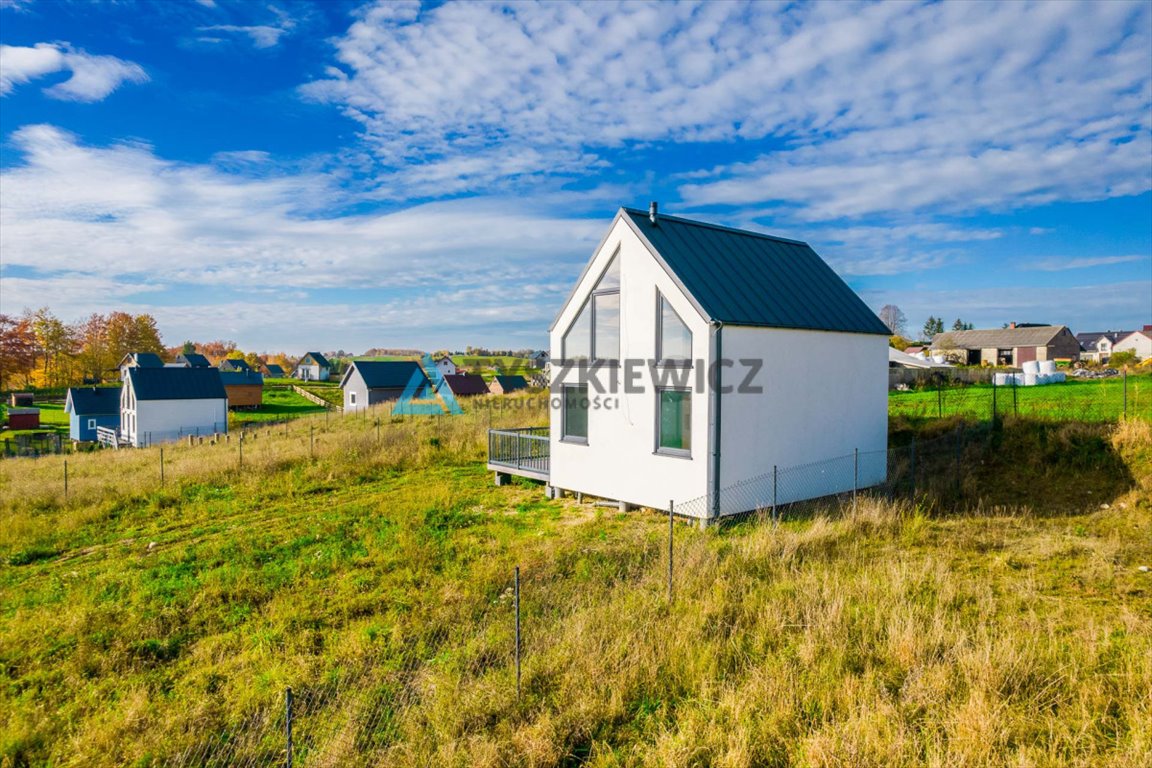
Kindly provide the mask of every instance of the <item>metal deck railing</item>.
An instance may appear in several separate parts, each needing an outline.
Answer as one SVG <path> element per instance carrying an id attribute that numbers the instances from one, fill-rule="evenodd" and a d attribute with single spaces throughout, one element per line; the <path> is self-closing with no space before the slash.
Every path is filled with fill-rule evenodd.
<path id="1" fill-rule="evenodd" d="M 488 469 L 545 481 L 550 478 L 550 427 L 529 427 L 514 429 L 491 429 L 488 433 Z"/>

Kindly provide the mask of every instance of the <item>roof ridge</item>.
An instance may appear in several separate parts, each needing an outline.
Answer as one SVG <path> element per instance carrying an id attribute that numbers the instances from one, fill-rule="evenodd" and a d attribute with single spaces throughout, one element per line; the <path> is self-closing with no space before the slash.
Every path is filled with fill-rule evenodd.
<path id="1" fill-rule="evenodd" d="M 660 212 L 657 217 L 658 220 L 669 220 L 684 224 L 770 240 L 795 245 L 810 247 L 809 243 L 776 235 L 686 218 Z M 646 218 L 650 215 L 648 211 L 622 206 L 622 210 L 630 214 L 638 215 Z"/>

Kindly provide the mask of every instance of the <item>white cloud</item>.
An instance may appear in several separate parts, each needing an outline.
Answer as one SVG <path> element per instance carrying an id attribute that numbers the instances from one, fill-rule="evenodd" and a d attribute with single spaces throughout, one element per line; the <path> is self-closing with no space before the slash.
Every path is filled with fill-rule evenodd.
<path id="1" fill-rule="evenodd" d="M 347 201 L 320 172 L 273 174 L 261 153 L 226 153 L 209 165 L 182 164 L 157 157 L 147 145 L 123 144 L 102 148 L 83 146 L 75 137 L 50 125 L 19 128 L 11 139 L 24 160 L 0 176 L 5 193 L 0 200 L 0 247 L 4 254 L 4 302 L 7 307 L 39 306 L 47 295 L 60 316 L 74 317 L 115 306 L 145 308 L 185 329 L 200 322 L 200 332 L 180 331 L 200 339 L 215 334 L 221 323 L 254 322 L 246 337 L 273 339 L 309 331 L 327 338 L 363 338 L 365 333 L 387 330 L 398 343 L 409 329 L 460 328 L 461 338 L 500 321 L 537 328 L 539 336 L 601 234 L 605 221 L 556 217 L 515 199 L 474 199 L 424 205 L 378 214 L 331 216 L 322 212 Z M 259 320 L 257 311 L 225 312 L 231 290 L 242 293 L 270 313 Z M 222 296 L 184 307 L 181 297 L 187 293 Z M 335 314 L 326 297 L 338 292 L 349 311 Z M 276 336 L 262 330 L 275 317 Z M 353 318 L 364 324 L 343 334 Z M 322 317 L 315 316 L 318 303 L 326 306 Z"/>
<path id="2" fill-rule="evenodd" d="M 1025 270 L 1054 272 L 1130 263 L 1148 260 L 1149 256 L 1133 255 L 1121 255 L 1117 256 L 1083 257 L 1053 257 L 1040 260 L 1023 265 L 1019 268 Z"/>
<path id="3" fill-rule="evenodd" d="M 279 42 L 281 37 L 289 31 L 289 27 L 261 25 L 210 25 L 197 28 L 205 32 L 222 32 L 243 34 L 250 38 L 254 47 L 262 49 L 276 46 Z M 199 38 L 203 40 L 216 42 L 220 38 Z"/>
<path id="4" fill-rule="evenodd" d="M 111 56 L 95 56 L 74 49 L 66 43 L 39 43 L 32 47 L 0 45 L 0 95 L 7 95 L 17 86 L 49 74 L 66 71 L 71 73 L 71 78 L 43 90 L 45 94 L 56 99 L 86 102 L 101 101 L 125 82 L 141 83 L 149 80 L 145 71 L 137 64 Z"/>
<path id="5" fill-rule="evenodd" d="M 688 204 L 744 206 L 781 201 L 795 206 L 801 220 L 827 220 L 875 213 L 1013 208 L 1059 200 L 1095 200 L 1143 192 L 1152 187 L 1148 157 L 1152 150 L 1152 71 L 1148 68 L 1150 6 L 1146 3 L 834 3 L 785 5 L 723 3 L 449 4 L 426 8 L 414 3 L 381 2 L 368 8 L 336 44 L 339 68 L 302 89 L 310 97 L 334 103 L 359 122 L 391 184 L 431 195 L 436 186 L 403 169 L 428 162 L 449 180 L 441 194 L 507 183 L 508 158 L 520 158 L 515 174 L 546 178 L 553 169 L 601 173 L 613 152 L 639 144 L 733 141 L 750 158 L 684 181 L 680 192 Z"/>

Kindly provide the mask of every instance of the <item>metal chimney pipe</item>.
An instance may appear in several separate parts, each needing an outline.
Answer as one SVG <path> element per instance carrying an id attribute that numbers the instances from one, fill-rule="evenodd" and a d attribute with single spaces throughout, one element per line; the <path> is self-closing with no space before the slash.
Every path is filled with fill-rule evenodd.
<path id="1" fill-rule="evenodd" d="M 654 226 L 658 226 L 658 204 L 655 200 L 650 203 L 649 213 L 649 217 L 651 222 Z"/>

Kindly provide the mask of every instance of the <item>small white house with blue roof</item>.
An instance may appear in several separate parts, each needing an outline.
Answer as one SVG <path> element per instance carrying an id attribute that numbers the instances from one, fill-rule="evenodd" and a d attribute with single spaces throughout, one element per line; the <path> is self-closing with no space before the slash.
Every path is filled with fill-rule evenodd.
<path id="1" fill-rule="evenodd" d="M 547 435 L 490 436 L 489 468 L 544 479 L 554 491 L 582 493 L 636 506 L 666 509 L 671 501 L 679 514 L 707 521 L 765 506 L 834 494 L 883 482 L 886 476 L 888 328 L 807 243 L 658 213 L 654 203 L 650 211 L 621 208 L 551 326 L 552 408 Z M 773 488 L 774 467 L 790 468 L 812 464 L 811 472 L 789 474 L 790 483 Z"/>
<path id="2" fill-rule="evenodd" d="M 97 441 L 96 430 L 102 427 L 112 429 L 118 429 L 120 418 L 120 406 L 121 386 L 113 387 L 83 387 L 71 388 L 66 392 L 65 411 L 69 417 L 69 438 L 75 441 Z"/>

